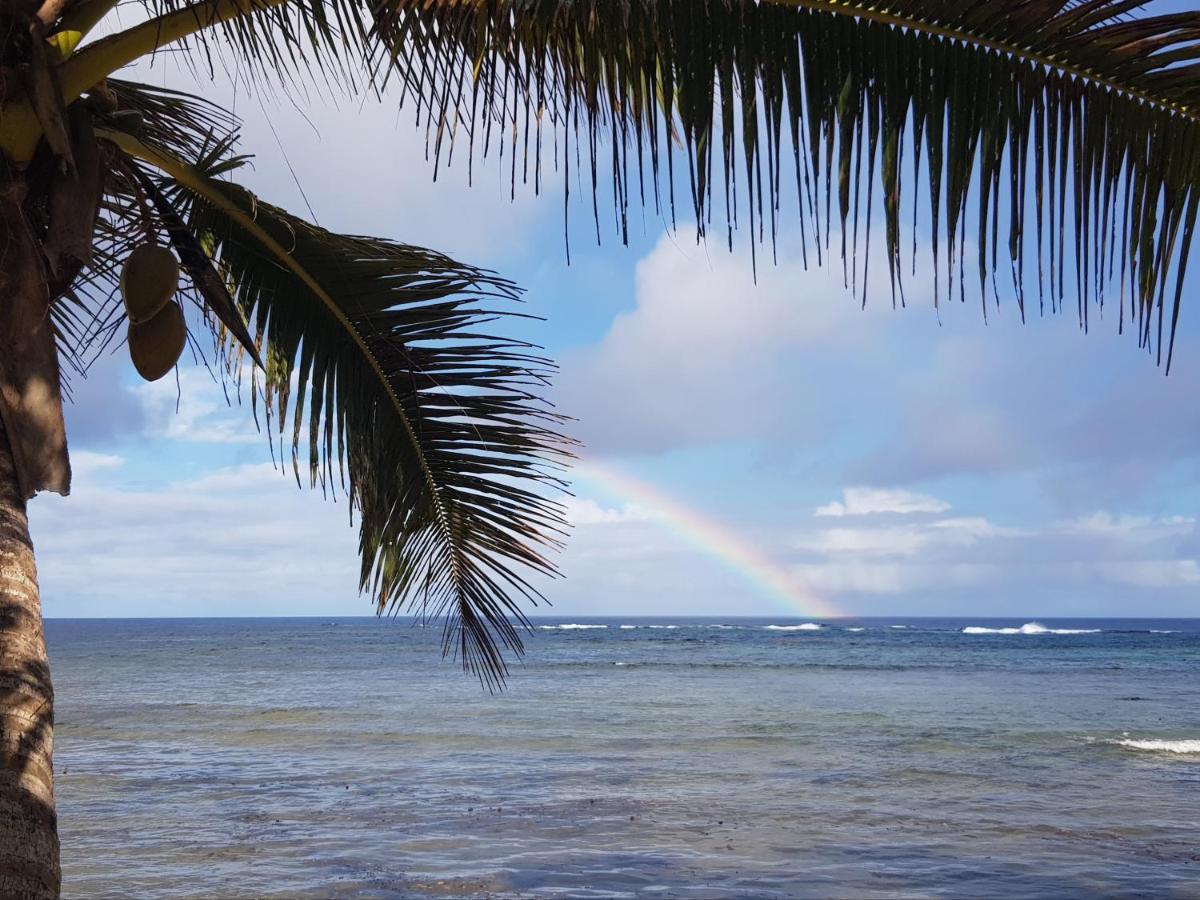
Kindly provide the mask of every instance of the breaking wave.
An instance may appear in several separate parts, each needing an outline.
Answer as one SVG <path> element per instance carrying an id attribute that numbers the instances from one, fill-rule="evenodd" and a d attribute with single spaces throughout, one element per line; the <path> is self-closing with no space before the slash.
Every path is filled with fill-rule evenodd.
<path id="1" fill-rule="evenodd" d="M 1184 739 L 1176 740 L 1154 739 L 1120 739 L 1110 742 L 1130 750 L 1178 754 L 1200 754 L 1200 739 Z"/>
<path id="2" fill-rule="evenodd" d="M 1102 629 L 1051 629 L 1037 622 L 1028 622 L 1019 627 L 1012 627 L 992 628 L 977 626 L 968 626 L 963 628 L 961 633 L 976 635 L 988 634 L 1003 635 L 1041 635 L 1048 634 L 1059 635 L 1090 634 L 1099 633 Z"/>
<path id="3" fill-rule="evenodd" d="M 816 631 L 825 627 L 817 623 L 808 622 L 796 625 L 768 625 L 763 627 L 767 630 L 780 631 Z"/>

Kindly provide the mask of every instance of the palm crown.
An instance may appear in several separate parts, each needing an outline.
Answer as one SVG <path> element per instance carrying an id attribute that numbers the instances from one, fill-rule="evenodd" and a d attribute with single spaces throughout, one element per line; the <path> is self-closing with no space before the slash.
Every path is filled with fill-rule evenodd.
<path id="1" fill-rule="evenodd" d="M 1200 190 L 1200 14 L 1146 15 L 1139 0 L 266 0 L 140 0 L 146 21 L 95 40 L 117 0 L 13 0 L 3 6 L 0 227 L 0 520 L 25 548 L 23 501 L 38 491 L 70 488 L 59 384 L 120 334 L 126 314 L 114 288 L 135 246 L 170 246 L 184 273 L 184 290 L 212 329 L 225 372 L 252 380 L 253 396 L 311 484 L 347 491 L 359 517 L 362 583 L 382 612 L 410 605 L 447 617 L 446 647 L 491 685 L 504 674 L 503 646 L 520 648 L 521 599 L 537 599 L 530 573 L 553 573 L 547 553 L 564 534 L 563 512 L 553 496 L 571 449 L 559 414 L 538 398 L 553 366 L 528 344 L 504 336 L 519 291 L 509 281 L 434 252 L 382 239 L 330 233 L 254 196 L 233 180 L 241 164 L 235 119 L 202 99 L 118 78 L 121 68 L 163 47 L 183 44 L 197 63 L 223 52 L 284 89 L 315 76 L 351 92 L 393 85 L 400 101 L 414 104 L 436 162 L 505 152 L 512 182 L 589 183 L 598 230 L 600 184 L 611 183 L 618 234 L 624 237 L 631 202 L 695 219 L 700 230 L 748 228 L 753 247 L 773 249 L 785 218 L 797 217 L 803 250 L 818 262 L 839 254 L 850 281 L 864 284 L 872 217 L 881 215 L 893 298 L 903 299 L 907 240 L 926 209 L 939 281 L 934 300 L 964 295 L 968 279 L 999 300 L 999 271 L 1009 262 L 1005 291 L 1025 310 L 1074 304 L 1082 325 L 1110 297 L 1143 344 L 1169 366 Z M 0 850 L 0 884 L 52 895 L 58 884 L 49 765 L 50 687 L 35 601 L 0 577 L 3 597 L 26 597 L 0 628 L 5 710 L 35 697 L 40 713 L 1 741 L 0 758 L 37 851 Z"/>

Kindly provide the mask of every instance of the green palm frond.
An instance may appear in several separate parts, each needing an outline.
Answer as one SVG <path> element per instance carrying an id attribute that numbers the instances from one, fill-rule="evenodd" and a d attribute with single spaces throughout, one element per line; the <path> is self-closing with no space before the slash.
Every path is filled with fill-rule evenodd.
<path id="1" fill-rule="evenodd" d="M 197 95 L 150 84 L 109 77 L 105 82 L 101 94 L 111 105 L 111 111 L 98 115 L 97 125 L 111 124 L 120 130 L 134 131 L 142 142 L 167 151 L 180 158 L 195 159 L 213 155 L 213 147 L 221 144 L 222 148 L 218 155 L 223 161 L 223 169 L 213 174 L 223 174 L 243 164 L 247 158 L 231 152 L 241 127 L 238 119 L 223 108 Z M 132 128 L 122 117 L 136 116 L 136 122 Z"/>
<path id="2" fill-rule="evenodd" d="M 703 233 L 721 206 L 731 235 L 740 213 L 757 241 L 777 239 L 784 178 L 794 179 L 804 244 L 827 247 L 834 224 L 841 226 L 841 253 L 857 269 L 859 234 L 869 240 L 871 216 L 882 206 L 892 287 L 901 287 L 903 231 L 920 182 L 932 221 L 934 265 L 946 271 L 935 296 L 962 295 L 967 235 L 977 243 L 980 291 L 997 268 L 1001 244 L 1012 262 L 1012 290 L 1024 315 L 1027 285 L 1058 310 L 1073 291 L 1081 325 L 1087 327 L 1090 302 L 1115 287 L 1142 343 L 1170 352 L 1200 191 L 1200 12 L 1132 18 L 1146 4 L 1129 0 L 888 0 L 487 0 L 469 3 L 391 0 L 377 9 L 376 33 L 383 47 L 376 70 L 383 77 L 396 70 L 422 109 L 435 158 L 465 138 L 469 153 L 510 152 L 513 179 L 540 181 L 542 169 L 555 165 L 570 185 L 581 158 L 584 182 L 612 181 L 618 228 L 625 235 L 627 206 L 640 198 L 676 215 L 675 176 L 685 172 L 691 184 L 690 209 Z"/>
<path id="3" fill-rule="evenodd" d="M 996 294 L 1001 248 L 1011 261 L 1011 290 L 1025 315 L 1027 291 L 1036 290 L 1040 309 L 1060 310 L 1074 293 L 1081 326 L 1087 327 L 1092 304 L 1118 293 L 1120 328 L 1133 321 L 1140 343 L 1170 361 L 1186 263 L 1200 200 L 1200 12 L 1147 15 L 1142 0 L 522 0 L 230 0 L 143 0 L 147 9 L 165 18 L 83 49 L 62 67 L 65 81 L 137 58 L 169 19 L 171 40 L 200 41 L 205 56 L 230 46 L 239 61 L 291 81 L 307 70 L 357 88 L 364 60 L 376 87 L 397 76 L 405 98 L 415 97 L 436 165 L 465 139 L 468 153 L 508 152 L 511 177 L 539 184 L 552 164 L 567 182 L 590 180 L 596 224 L 598 184 L 611 182 L 618 230 L 626 237 L 628 205 L 639 200 L 673 216 L 685 203 L 703 235 L 723 211 L 729 243 L 740 216 L 756 243 L 778 238 L 785 192 L 795 189 L 803 248 L 826 256 L 836 225 L 844 265 L 864 284 L 869 253 L 857 253 L 860 234 L 870 241 L 872 216 L 882 213 L 893 298 L 903 299 L 902 232 L 916 232 L 924 209 L 932 221 L 936 299 L 965 294 L 968 237 L 973 243 L 981 298 Z M 690 185 L 689 198 L 676 198 L 677 177 Z"/>
<path id="4" fill-rule="evenodd" d="M 529 576 L 555 574 L 547 555 L 564 534 L 557 473 L 571 446 L 556 430 L 562 418 L 538 398 L 553 369 L 533 346 L 493 334 L 498 322 L 514 317 L 519 291 L 502 278 L 426 250 L 379 239 L 333 234 L 265 203 L 225 179 L 247 160 L 236 153 L 237 121 L 199 98 L 110 78 L 103 96 L 88 99 L 99 107 L 95 122 L 109 168 L 92 261 L 58 309 L 71 329 L 62 329 L 73 358 L 92 358 L 123 336 L 124 312 L 117 290 L 121 265 L 133 247 L 144 241 L 170 242 L 180 254 L 191 298 L 209 317 L 228 371 L 252 382 L 251 400 L 264 403 L 268 429 L 289 442 L 296 474 L 332 493 L 345 490 L 359 517 L 362 589 L 372 593 L 380 613 L 407 609 L 446 620 L 445 649 L 492 687 L 506 672 L 502 648 L 521 649 L 522 601 L 540 602 Z M 238 343 L 264 358 L 263 367 L 243 367 Z M 133 124 L 136 137 L 119 129 Z"/>
<path id="5" fill-rule="evenodd" d="M 188 50 L 179 61 L 199 79 L 212 79 L 221 68 L 232 67 L 262 87 L 268 82 L 291 93 L 305 93 L 314 84 L 352 92 L 364 86 L 363 63 L 370 45 L 371 3 L 354 0 L 137 0 L 149 17 L 165 17 L 177 12 L 209 22 L 213 17 L 219 21 L 184 38 Z"/>
<path id="6" fill-rule="evenodd" d="M 260 201 L 245 189 L 190 166 L 176 166 L 166 179 L 150 175 L 223 272 L 267 362 L 251 376 L 280 439 L 289 441 L 298 480 L 304 467 L 311 485 L 346 490 L 360 517 L 361 589 L 371 591 L 380 613 L 407 609 L 446 620 L 445 648 L 490 686 L 504 677 L 503 647 L 521 650 L 522 600 L 537 603 L 541 597 L 528 575 L 554 575 L 555 568 L 545 554 L 565 534 L 561 504 L 552 499 L 570 443 L 555 431 L 562 418 L 538 398 L 553 368 L 531 345 L 494 334 L 494 323 L 517 314 L 509 306 L 519 295 L 511 282 L 430 251 L 381 239 L 331 233 Z M 121 148 L 134 145 L 111 134 Z"/>
<path id="7" fill-rule="evenodd" d="M 103 192 L 90 260 L 53 310 L 65 376 L 85 374 L 96 358 L 121 339 L 125 312 L 117 289 L 123 263 L 134 247 L 147 240 L 173 244 L 171 227 L 129 163 L 110 150 L 103 154 L 106 169 Z M 239 124 L 233 116 L 203 98 L 147 84 L 111 78 L 85 100 L 97 127 L 136 128 L 141 142 L 176 157 L 212 160 L 213 174 L 233 172 L 248 160 L 234 152 Z M 245 334 L 245 325 L 231 317 L 232 306 L 221 310 L 217 291 L 201 291 L 204 272 L 183 256 L 184 269 L 192 283 L 201 282 L 193 293 L 198 307 L 232 335 Z"/>

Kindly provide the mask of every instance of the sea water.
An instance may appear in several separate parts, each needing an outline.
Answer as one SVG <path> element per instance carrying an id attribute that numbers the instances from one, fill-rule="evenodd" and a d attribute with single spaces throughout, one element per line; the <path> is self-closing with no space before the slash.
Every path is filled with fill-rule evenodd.
<path id="1" fill-rule="evenodd" d="M 775 619 L 558 619 L 538 619 L 503 694 L 491 695 L 439 654 L 440 628 L 373 619 L 59 620 L 47 624 L 57 695 L 56 765 L 65 894 L 70 897 L 1019 897 L 1108 896 L 1200 897 L 1200 625 L 1199 621 L 893 619 L 825 622 Z"/>

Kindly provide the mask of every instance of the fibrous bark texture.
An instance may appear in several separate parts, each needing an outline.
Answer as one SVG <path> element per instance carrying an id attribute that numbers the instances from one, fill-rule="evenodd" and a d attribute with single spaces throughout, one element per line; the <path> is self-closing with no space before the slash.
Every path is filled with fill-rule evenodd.
<path id="1" fill-rule="evenodd" d="M 57 898 L 61 880 L 52 764 L 53 694 L 43 629 L 34 554 L 29 532 L 24 498 L 19 487 L 10 444 L 4 428 L 0 424 L 0 898 Z"/>
<path id="2" fill-rule="evenodd" d="M 69 494 L 70 472 L 63 414 L 59 366 L 43 256 L 22 210 L 26 187 L 21 180 L 0 174 L 0 422 L 7 431 L 21 499 L 28 499 L 40 490 Z"/>

